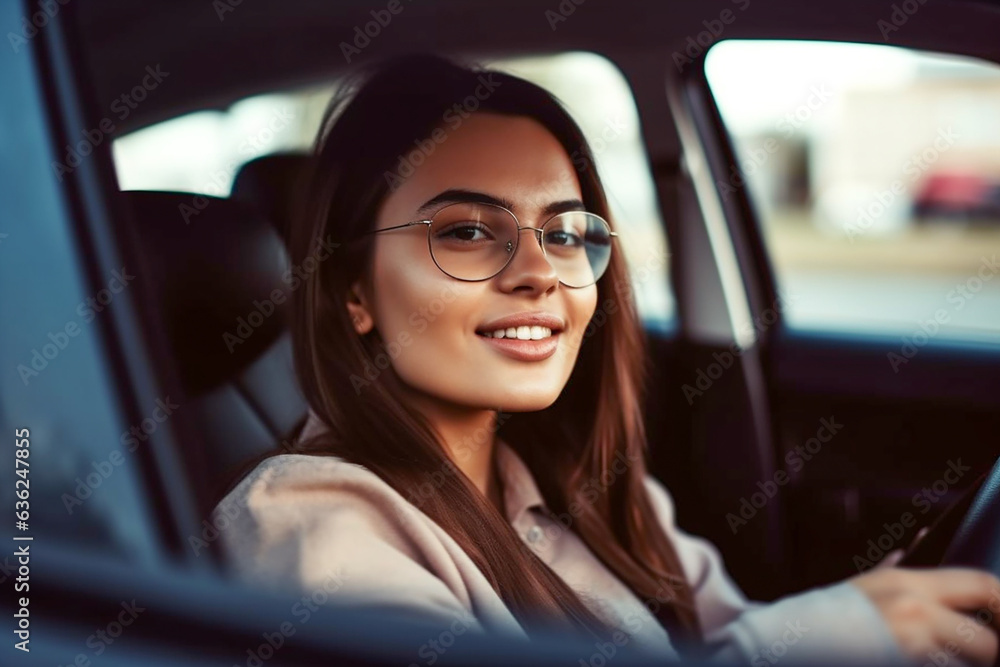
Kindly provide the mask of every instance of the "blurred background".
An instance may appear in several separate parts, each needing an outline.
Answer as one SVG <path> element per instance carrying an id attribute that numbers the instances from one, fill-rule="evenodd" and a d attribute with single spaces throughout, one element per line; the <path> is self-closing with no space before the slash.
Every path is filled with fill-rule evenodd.
<path id="1" fill-rule="evenodd" d="M 607 59 L 594 53 L 573 52 L 554 55 L 500 60 L 476 60 L 484 65 L 499 68 L 536 83 L 554 93 L 565 104 L 585 134 L 594 153 L 630 265 L 639 309 L 647 326 L 666 330 L 674 324 L 675 307 L 668 280 L 668 250 L 662 222 L 657 210 L 653 183 L 644 151 L 635 100 L 621 72 Z M 324 111 L 337 85 L 333 84 L 248 97 L 221 111 L 200 111 L 147 127 L 116 139 L 113 146 L 117 174 L 122 189 L 176 190 L 228 197 L 240 166 L 261 155 L 289 151 L 308 151 L 317 134 Z"/>
<path id="2" fill-rule="evenodd" d="M 948 314 L 942 330 L 965 339 L 993 340 L 1000 327 L 1000 279 L 990 280 L 1000 269 L 990 262 L 1000 250 L 1000 68 L 987 62 L 878 45 L 812 42 L 731 40 L 718 43 L 708 54 L 705 74 L 733 140 L 741 170 L 729 173 L 732 187 L 745 177 L 781 291 L 788 296 L 788 325 L 801 328 L 911 334 L 943 308 Z"/>
<path id="3" fill-rule="evenodd" d="M 952 336 L 988 341 L 1000 328 L 1000 280 L 962 286 L 1000 249 L 1000 113 L 1000 68 L 986 62 L 887 46 L 797 41 L 723 40 L 711 49 L 706 62 L 707 78 L 736 149 L 740 170 L 731 172 L 728 186 L 736 189 L 746 183 L 766 240 L 791 327 L 910 334 L 942 308 L 949 312 L 944 327 Z M 606 58 L 590 53 L 563 54 L 487 62 L 549 88 L 567 105 L 591 142 L 625 241 L 642 315 L 648 326 L 670 328 L 675 312 L 668 280 L 667 247 L 643 148 L 634 100 L 621 73 Z M 178 190 L 228 197 L 239 166 L 254 158 L 276 152 L 308 150 L 336 84 L 331 84 L 249 97 L 222 111 L 200 111 L 147 127 L 116 139 L 113 145 L 117 173 L 122 189 Z"/>

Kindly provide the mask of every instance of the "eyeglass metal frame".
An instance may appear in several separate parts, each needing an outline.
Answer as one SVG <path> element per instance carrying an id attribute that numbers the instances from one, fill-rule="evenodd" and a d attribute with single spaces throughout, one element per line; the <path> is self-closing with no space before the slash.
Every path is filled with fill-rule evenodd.
<path id="1" fill-rule="evenodd" d="M 428 251 L 433 261 L 439 270 L 454 279 L 466 282 L 480 282 L 491 279 L 501 273 L 512 261 L 520 245 L 520 231 L 525 230 L 535 231 L 536 239 L 544 255 L 548 257 L 542 239 L 545 232 L 544 228 L 553 220 L 561 216 L 576 213 L 584 213 L 600 220 L 607 229 L 610 238 L 618 238 L 618 233 L 612 230 L 608 221 L 601 216 L 587 211 L 565 211 L 554 215 L 549 218 L 539 227 L 522 226 L 514 213 L 505 207 L 496 204 L 476 202 L 459 202 L 442 207 L 436 214 L 452 206 L 470 203 L 477 206 L 484 206 L 504 211 L 514 220 L 516 227 L 515 245 L 509 252 L 508 258 L 501 268 L 494 273 L 486 277 L 476 279 L 462 278 L 452 275 L 441 266 L 434 254 L 431 243 L 430 231 L 434 222 L 433 218 L 413 221 L 367 232 L 360 236 L 366 236 L 424 224 L 427 230 L 427 243 Z M 568 285 L 560 279 L 560 283 L 571 289 L 579 289 L 593 285 L 603 276 L 607 269 L 606 267 L 603 273 L 593 282 L 586 285 L 576 286 Z"/>

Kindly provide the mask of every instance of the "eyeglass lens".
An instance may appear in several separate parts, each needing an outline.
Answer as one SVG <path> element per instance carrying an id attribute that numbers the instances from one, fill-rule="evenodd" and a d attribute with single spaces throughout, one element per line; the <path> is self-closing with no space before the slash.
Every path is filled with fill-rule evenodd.
<path id="1" fill-rule="evenodd" d="M 518 223 L 511 213 L 502 208 L 486 204 L 460 203 L 447 206 L 434 215 L 430 229 L 430 249 L 434 260 L 441 270 L 453 277 L 464 280 L 483 280 L 498 274 L 509 262 L 519 242 Z M 593 284 L 603 275 L 610 261 L 611 247 L 610 229 L 602 218 L 591 213 L 574 211 L 560 214 L 547 221 L 542 229 L 542 247 L 549 262 L 553 266 L 560 281 L 570 287 L 581 287 Z"/>

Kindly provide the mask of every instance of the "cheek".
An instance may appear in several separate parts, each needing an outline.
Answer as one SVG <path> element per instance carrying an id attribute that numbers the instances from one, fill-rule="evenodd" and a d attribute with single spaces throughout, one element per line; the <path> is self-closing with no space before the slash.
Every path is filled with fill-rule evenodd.
<path id="1" fill-rule="evenodd" d="M 461 354 L 468 343 L 464 336 L 470 299 L 467 285 L 453 280 L 438 270 L 428 256 L 426 263 L 411 255 L 403 257 L 389 247 L 384 252 L 376 251 L 373 275 L 375 321 L 397 373 L 408 383 L 421 384 L 439 374 L 449 359 Z"/>
<path id="2" fill-rule="evenodd" d="M 567 297 L 568 305 L 574 322 L 578 323 L 579 329 L 579 334 L 581 337 L 586 333 L 588 324 L 594 316 L 596 311 L 598 300 L 598 290 L 596 285 L 585 288 L 568 291 Z"/>
<path id="3" fill-rule="evenodd" d="M 560 368 L 564 382 L 569 378 L 578 360 L 579 354 L 583 345 L 587 344 L 587 339 L 592 337 L 596 330 L 606 322 L 605 314 L 597 312 L 598 298 L 597 286 L 591 286 L 586 288 L 565 291 L 564 303 L 570 329 L 563 334 L 565 338 L 559 348 L 558 356 Z"/>
<path id="4" fill-rule="evenodd" d="M 372 284 L 376 325 L 386 344 L 408 331 L 412 336 L 415 325 L 424 328 L 419 322 L 432 306 L 436 310 L 440 310 L 440 295 L 447 286 L 444 280 L 445 276 L 438 271 L 427 253 L 425 245 L 416 238 L 404 238 L 380 239 L 374 253 L 372 272 Z"/>

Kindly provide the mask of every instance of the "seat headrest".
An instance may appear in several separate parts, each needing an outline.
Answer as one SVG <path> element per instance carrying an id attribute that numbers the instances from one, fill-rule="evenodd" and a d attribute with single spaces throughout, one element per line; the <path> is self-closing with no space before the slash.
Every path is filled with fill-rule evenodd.
<path id="1" fill-rule="evenodd" d="M 230 197 L 251 204 L 275 225 L 281 237 L 287 240 L 291 222 L 291 218 L 294 213 L 293 205 L 302 193 L 299 189 L 305 187 L 308 177 L 308 170 L 313 158 L 305 153 L 288 153 L 271 154 L 256 158 L 243 165 L 236 175 Z"/>
<path id="2" fill-rule="evenodd" d="M 273 344 L 287 327 L 286 315 L 292 284 L 284 244 L 270 223 L 252 208 L 230 200 L 188 193 L 131 191 L 122 193 L 131 214 L 143 256 L 137 260 L 148 269 L 151 293 L 155 295 L 185 390 L 194 396 L 230 380 Z"/>

